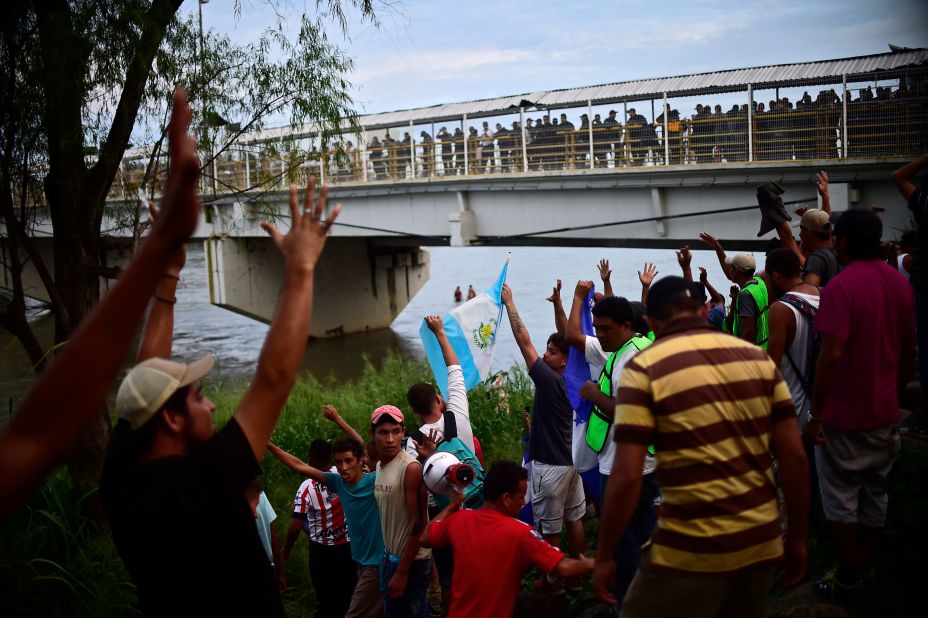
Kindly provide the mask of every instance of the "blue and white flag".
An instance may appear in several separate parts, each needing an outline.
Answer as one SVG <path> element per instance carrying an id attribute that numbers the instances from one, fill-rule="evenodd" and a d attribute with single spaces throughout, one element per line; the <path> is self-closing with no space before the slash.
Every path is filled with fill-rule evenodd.
<path id="1" fill-rule="evenodd" d="M 580 390 L 584 383 L 597 377 L 591 375 L 591 369 L 584 353 L 571 346 L 566 367 L 563 375 L 569 400 L 574 411 L 572 438 L 572 456 L 574 465 L 594 499 L 599 499 L 598 456 L 586 443 L 586 433 L 593 406 L 592 402 L 581 397 Z M 588 293 L 581 311 L 581 332 L 586 336 L 594 336 L 591 311 L 595 292 L 595 288 Z"/>
<path id="2" fill-rule="evenodd" d="M 580 396 L 580 390 L 584 383 L 591 379 L 591 370 L 584 353 L 571 346 L 566 367 L 563 375 L 570 403 L 576 413 L 575 420 L 576 425 L 585 422 L 589 419 L 593 405 L 591 401 L 584 399 Z M 595 288 L 589 292 L 580 314 L 582 334 L 586 336 L 594 336 L 591 310 Z"/>
<path id="3" fill-rule="evenodd" d="M 445 333 L 461 364 L 466 389 L 470 389 L 485 380 L 489 373 L 493 358 L 496 336 L 502 315 L 501 291 L 507 275 L 509 261 L 508 258 L 497 280 L 494 285 L 458 307 L 442 317 Z M 447 372 L 439 344 L 434 334 L 423 320 L 419 333 L 438 386 L 443 396 L 447 398 Z"/>

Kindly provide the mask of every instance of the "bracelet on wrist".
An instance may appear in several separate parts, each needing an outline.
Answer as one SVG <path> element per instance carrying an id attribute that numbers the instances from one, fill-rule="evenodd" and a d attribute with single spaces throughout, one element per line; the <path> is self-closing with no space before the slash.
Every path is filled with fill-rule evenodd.
<path id="1" fill-rule="evenodd" d="M 172 299 L 167 298 L 162 296 L 158 294 L 155 294 L 154 297 L 157 300 L 170 305 L 174 305 L 176 302 L 176 297 Z"/>

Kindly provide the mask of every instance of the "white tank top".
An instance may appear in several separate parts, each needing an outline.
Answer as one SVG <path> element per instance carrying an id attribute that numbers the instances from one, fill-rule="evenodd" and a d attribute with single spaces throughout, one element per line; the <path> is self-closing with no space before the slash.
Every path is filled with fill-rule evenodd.
<path id="1" fill-rule="evenodd" d="M 800 427 L 804 427 L 807 415 L 811 406 L 811 392 L 806 394 L 801 378 L 806 374 L 808 361 L 808 340 L 811 335 L 810 322 L 797 309 L 785 302 L 779 301 L 792 311 L 796 324 L 795 335 L 791 344 L 782 357 L 780 369 L 788 385 L 798 417 Z M 795 292 L 789 292 L 789 294 L 804 300 L 817 309 L 819 306 L 820 296 L 812 295 Z M 799 375 L 793 367 L 793 363 L 799 371 Z"/>
<path id="2" fill-rule="evenodd" d="M 413 526 L 413 514 L 409 513 L 406 505 L 404 480 L 406 468 L 411 464 L 419 465 L 418 461 L 402 448 L 394 459 L 384 466 L 377 462 L 374 494 L 379 512 L 385 549 L 388 553 L 401 556 L 404 551 Z M 427 558 L 431 555 L 431 549 L 421 548 L 414 559 L 419 560 Z M 427 521 L 421 523 L 424 527 Z"/>

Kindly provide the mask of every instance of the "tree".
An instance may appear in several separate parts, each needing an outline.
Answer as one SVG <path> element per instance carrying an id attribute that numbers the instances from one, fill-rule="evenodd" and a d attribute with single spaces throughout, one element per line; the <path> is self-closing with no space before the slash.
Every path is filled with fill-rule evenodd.
<path id="1" fill-rule="evenodd" d="M 359 11 L 363 19 L 376 22 L 373 0 L 316 0 L 313 15 L 302 14 L 295 42 L 285 37 L 284 18 L 271 1 L 278 19 L 253 43 L 238 46 L 221 33 L 206 32 L 201 46 L 199 28 L 193 19 L 177 16 L 183 0 L 125 0 L 117 2 L 90 0 L 12 1 L 4 11 L 9 15 L 2 26 L 0 116 L 3 120 L 0 136 L 0 219 L 5 225 L 8 264 L 13 288 L 12 299 L 0 315 L 0 323 L 17 337 L 40 372 L 45 356 L 26 320 L 21 275 L 23 264 L 28 258 L 41 275 L 54 312 L 56 345 L 64 342 L 100 297 L 100 278 L 117 274 L 104 263 L 106 240 L 101 231 L 107 198 L 132 135 L 153 136 L 145 178 L 148 183 L 156 182 L 171 91 L 175 83 L 188 84 L 192 104 L 199 112 L 200 141 L 205 171 L 242 131 L 260 129 L 268 117 L 285 115 L 294 123 L 316 127 L 320 134 L 358 125 L 345 75 L 352 62 L 326 35 L 326 27 L 333 22 L 346 34 L 345 6 Z M 78 489 L 95 487 L 109 432 L 109 416 L 104 409 L 70 468 Z M 44 264 L 30 237 L 30 221 L 36 207 L 46 207 L 53 227 L 54 262 Z M 213 118 L 241 118 L 239 130 L 217 132 Z M 37 170 L 45 170 L 41 195 L 35 190 Z M 137 230 L 140 214 L 137 209 L 131 212 L 133 227 Z"/>

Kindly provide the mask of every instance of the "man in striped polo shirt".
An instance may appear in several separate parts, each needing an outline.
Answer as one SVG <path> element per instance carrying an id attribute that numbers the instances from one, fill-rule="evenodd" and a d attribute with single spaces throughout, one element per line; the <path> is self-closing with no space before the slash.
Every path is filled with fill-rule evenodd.
<path id="1" fill-rule="evenodd" d="M 609 591 L 615 570 L 611 551 L 634 511 L 641 488 L 641 471 L 648 444 L 656 446 L 657 472 L 663 499 L 654 536 L 642 554 L 639 569 L 623 603 L 622 616 L 678 616 L 683 606 L 688 616 L 761 616 L 778 564 L 785 558 L 770 453 L 779 463 L 789 522 L 786 538 L 784 586 L 797 584 L 805 574 L 808 509 L 808 468 L 788 388 L 777 368 L 759 347 L 712 330 L 699 311 L 702 304 L 693 283 L 679 277 L 666 277 L 651 286 L 647 318 L 657 335 L 656 343 L 635 355 L 625 366 L 620 381 L 614 431 L 618 447 L 606 492 L 593 583 L 597 595 L 608 603 L 617 603 Z"/>
<path id="2" fill-rule="evenodd" d="M 348 529 L 343 507 L 338 495 L 328 490 L 325 480 L 321 480 L 315 475 L 310 475 L 299 487 L 294 499 L 292 518 L 282 556 L 287 561 L 301 528 L 309 538 L 309 572 L 316 595 L 318 617 L 342 618 L 347 612 L 357 579 L 356 569 L 352 560 Z M 332 447 L 326 440 L 316 439 L 311 442 L 308 452 L 308 465 L 318 471 L 330 471 L 332 460 Z"/>

